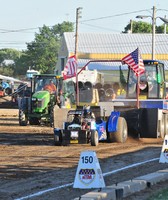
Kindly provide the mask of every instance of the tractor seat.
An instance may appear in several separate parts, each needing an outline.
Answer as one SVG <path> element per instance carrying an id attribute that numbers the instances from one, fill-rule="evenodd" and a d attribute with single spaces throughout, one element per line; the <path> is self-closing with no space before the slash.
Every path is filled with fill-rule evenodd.
<path id="1" fill-rule="evenodd" d="M 96 120 L 96 124 L 101 124 L 103 120 L 102 121 L 101 117 L 97 117 Z"/>

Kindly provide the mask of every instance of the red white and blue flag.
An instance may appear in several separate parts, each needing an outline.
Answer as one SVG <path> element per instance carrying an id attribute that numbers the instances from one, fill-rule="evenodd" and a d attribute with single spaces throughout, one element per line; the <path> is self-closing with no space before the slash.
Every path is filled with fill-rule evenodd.
<path id="1" fill-rule="evenodd" d="M 134 72 L 136 76 L 139 76 L 145 72 L 145 69 L 144 64 L 142 59 L 138 48 L 123 58 L 122 59 L 123 62 L 127 64 L 128 64 L 128 65 Z"/>
<path id="2" fill-rule="evenodd" d="M 63 72 L 63 79 L 65 80 L 69 78 L 75 77 L 77 73 L 77 69 L 78 65 L 77 63 L 76 56 L 74 55 L 72 56 L 70 56 L 67 61 L 66 65 Z"/>

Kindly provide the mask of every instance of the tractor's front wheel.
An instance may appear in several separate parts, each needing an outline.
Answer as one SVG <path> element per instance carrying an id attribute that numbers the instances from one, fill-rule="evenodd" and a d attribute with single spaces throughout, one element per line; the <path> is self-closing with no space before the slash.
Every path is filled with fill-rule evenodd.
<path id="1" fill-rule="evenodd" d="M 54 145 L 57 146 L 63 145 L 62 144 L 62 135 L 61 131 L 56 131 L 58 132 L 54 133 Z"/>
<path id="2" fill-rule="evenodd" d="M 39 119 L 35 117 L 30 117 L 29 120 L 29 124 L 32 125 L 39 125 L 40 123 Z"/>
<path id="3" fill-rule="evenodd" d="M 91 146 L 97 146 L 99 142 L 98 132 L 96 131 L 91 131 Z"/>
<path id="4" fill-rule="evenodd" d="M 50 110 L 50 127 L 54 127 L 54 116 L 53 109 L 54 109 L 53 106 Z"/>
<path id="5" fill-rule="evenodd" d="M 19 109 L 19 125 L 22 126 L 27 126 L 28 120 L 28 119 L 24 111 L 25 110 Z"/>

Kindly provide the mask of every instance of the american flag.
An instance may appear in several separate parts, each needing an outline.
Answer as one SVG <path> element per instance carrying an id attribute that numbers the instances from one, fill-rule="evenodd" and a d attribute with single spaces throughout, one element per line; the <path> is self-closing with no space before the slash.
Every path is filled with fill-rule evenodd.
<path id="1" fill-rule="evenodd" d="M 139 76 L 145 72 L 145 69 L 144 64 L 142 59 L 138 48 L 135 50 L 134 51 L 123 58 L 122 59 L 123 63 L 124 62 L 130 66 L 130 67 L 134 72 L 137 75 L 135 76 Z"/>
<path id="2" fill-rule="evenodd" d="M 77 72 L 77 66 L 78 68 L 76 57 L 74 54 L 73 56 L 69 57 L 67 61 L 66 65 L 63 72 L 63 76 L 64 80 L 68 79 L 69 78 L 75 77 Z"/>

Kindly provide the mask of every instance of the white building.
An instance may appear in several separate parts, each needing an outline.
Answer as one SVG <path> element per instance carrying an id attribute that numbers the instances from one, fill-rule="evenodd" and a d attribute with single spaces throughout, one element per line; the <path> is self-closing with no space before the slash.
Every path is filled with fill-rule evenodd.
<path id="1" fill-rule="evenodd" d="M 111 60 L 118 59 L 122 59 L 126 55 L 130 53 L 139 47 L 141 54 L 143 59 L 151 59 L 152 47 L 152 34 L 124 34 L 102 33 L 79 33 L 78 38 L 77 56 L 78 60 L 78 64 L 79 68 L 83 67 L 89 60 L 102 59 L 106 60 L 113 59 Z M 58 56 L 58 61 L 55 70 L 57 74 L 61 74 L 67 61 L 67 57 L 74 55 L 75 47 L 75 32 L 65 32 L 62 38 L 62 41 Z M 155 58 L 157 60 L 162 60 L 165 64 L 168 70 L 168 34 L 156 34 L 156 38 L 155 47 L 156 45 L 155 53 L 156 51 Z M 107 70 L 111 70 L 110 64 L 105 62 L 101 63 L 95 63 L 89 64 L 88 69 Z"/>

